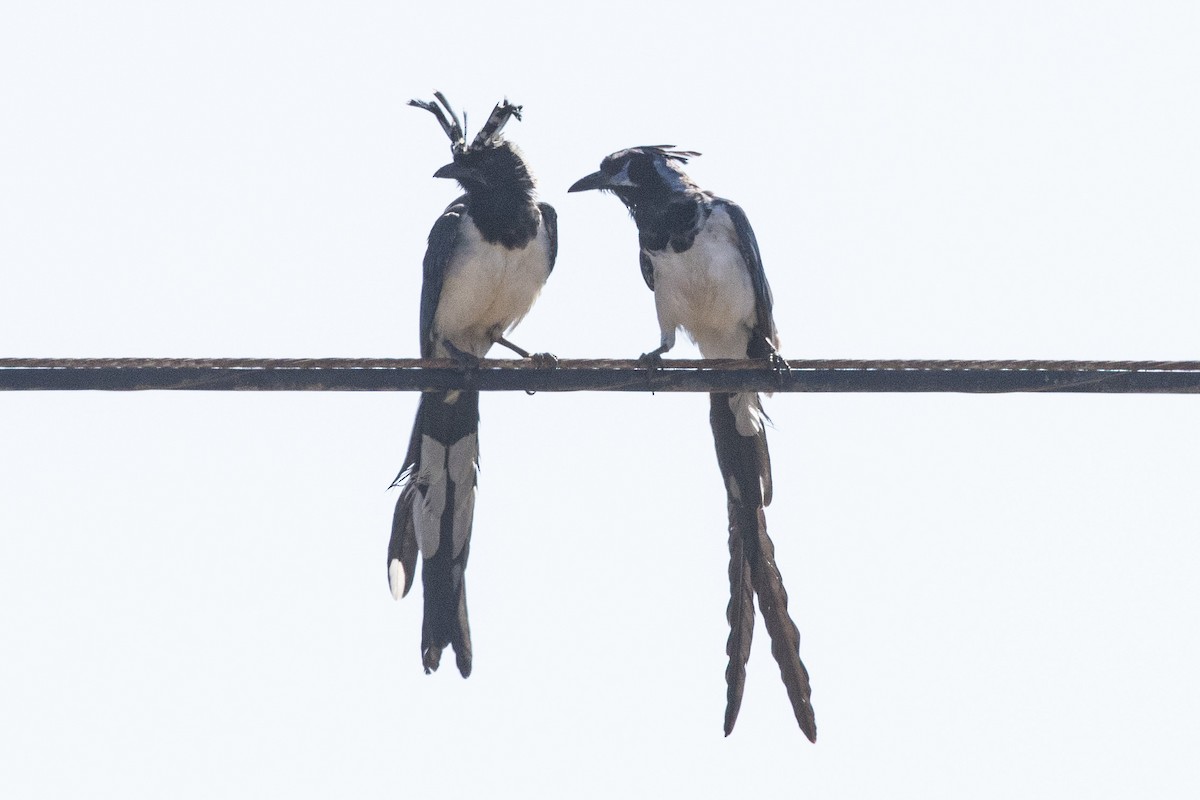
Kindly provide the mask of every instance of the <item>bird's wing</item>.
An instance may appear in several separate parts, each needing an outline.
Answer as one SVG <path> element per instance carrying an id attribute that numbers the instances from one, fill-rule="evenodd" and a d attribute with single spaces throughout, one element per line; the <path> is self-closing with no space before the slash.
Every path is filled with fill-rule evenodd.
<path id="1" fill-rule="evenodd" d="M 433 322 L 440 298 L 445 272 L 457 246 L 459 226 L 466 211 L 465 194 L 449 206 L 435 223 L 428 237 L 428 244 L 423 263 L 423 279 L 420 310 L 420 352 L 422 358 L 431 358 L 434 354 Z"/>
<path id="2" fill-rule="evenodd" d="M 647 253 L 644 250 L 640 252 L 640 265 L 643 278 L 649 289 L 654 290 L 654 274 L 653 265 Z"/>
<path id="3" fill-rule="evenodd" d="M 772 314 L 773 300 L 771 291 L 764 269 L 756 237 L 744 210 L 734 202 L 718 198 L 713 205 L 725 209 L 733 222 L 739 250 L 749 271 L 755 297 L 756 316 L 755 333 L 769 342 L 773 348 L 777 340 L 777 334 Z"/>
<path id="4" fill-rule="evenodd" d="M 542 222 L 546 229 L 549 241 L 549 262 L 548 273 L 552 271 L 556 262 L 558 246 L 557 217 L 557 212 L 552 206 L 544 202 L 538 203 L 542 218 Z"/>

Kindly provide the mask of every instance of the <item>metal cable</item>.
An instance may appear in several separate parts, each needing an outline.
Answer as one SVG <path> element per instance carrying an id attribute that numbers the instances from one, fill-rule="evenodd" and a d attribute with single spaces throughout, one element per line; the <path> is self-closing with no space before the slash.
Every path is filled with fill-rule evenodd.
<path id="1" fill-rule="evenodd" d="M 1200 361 L 890 360 L 794 360 L 781 372 L 763 362 L 746 360 L 664 360 L 659 368 L 649 368 L 635 360 L 591 359 L 561 360 L 556 368 L 539 367 L 526 360 L 484 360 L 479 367 L 465 369 L 450 360 L 335 358 L 311 359 L 239 359 L 100 358 L 96 359 L 0 358 L 0 390 L 100 390 L 403 391 L 470 389 L 489 391 L 622 391 L 925 392 L 974 392 L 1200 393 Z"/>

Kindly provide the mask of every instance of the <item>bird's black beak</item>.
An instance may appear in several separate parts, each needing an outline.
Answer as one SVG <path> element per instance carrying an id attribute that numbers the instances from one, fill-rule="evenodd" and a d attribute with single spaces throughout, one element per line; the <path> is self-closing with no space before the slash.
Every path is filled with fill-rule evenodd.
<path id="1" fill-rule="evenodd" d="M 578 192 L 582 191 L 603 189 L 608 187 L 608 182 L 607 177 L 602 171 L 597 171 L 575 182 L 568 190 L 568 192 Z"/>
<path id="2" fill-rule="evenodd" d="M 471 171 L 454 162 L 452 162 L 440 168 L 433 174 L 433 178 L 444 178 L 458 180 L 460 181 L 471 176 Z"/>

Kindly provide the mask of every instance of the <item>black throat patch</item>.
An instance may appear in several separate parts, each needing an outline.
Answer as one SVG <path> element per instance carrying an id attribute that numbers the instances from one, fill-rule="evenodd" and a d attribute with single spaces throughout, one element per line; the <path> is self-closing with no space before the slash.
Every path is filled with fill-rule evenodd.
<path id="1" fill-rule="evenodd" d="M 477 192 L 468 195 L 467 204 L 470 215 L 484 240 L 511 249 L 523 248 L 538 234 L 539 214 L 536 204 L 530 194 Z"/>
<path id="2" fill-rule="evenodd" d="M 665 203 L 647 203 L 638 205 L 634 213 L 634 218 L 639 231 L 639 243 L 644 251 L 663 251 L 669 247 L 675 252 L 680 253 L 690 249 L 700 229 L 707 220 L 710 213 L 709 205 L 701 195 L 674 195 Z"/>

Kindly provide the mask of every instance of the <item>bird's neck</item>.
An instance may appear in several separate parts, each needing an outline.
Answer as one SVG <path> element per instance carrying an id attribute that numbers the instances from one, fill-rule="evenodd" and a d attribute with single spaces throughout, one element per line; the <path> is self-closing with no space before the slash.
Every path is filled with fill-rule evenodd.
<path id="1" fill-rule="evenodd" d="M 503 191 L 488 190 L 470 192 L 468 200 L 471 217 L 485 240 L 494 244 L 500 244 L 511 249 L 523 247 L 537 234 L 539 214 L 532 191 Z"/>
<path id="2" fill-rule="evenodd" d="M 659 251 L 670 248 L 676 252 L 682 252 L 690 248 L 700 228 L 708 216 L 709 210 L 703 194 L 675 192 L 661 197 L 648 197 L 629 207 L 638 227 L 640 243 L 644 250 Z"/>

